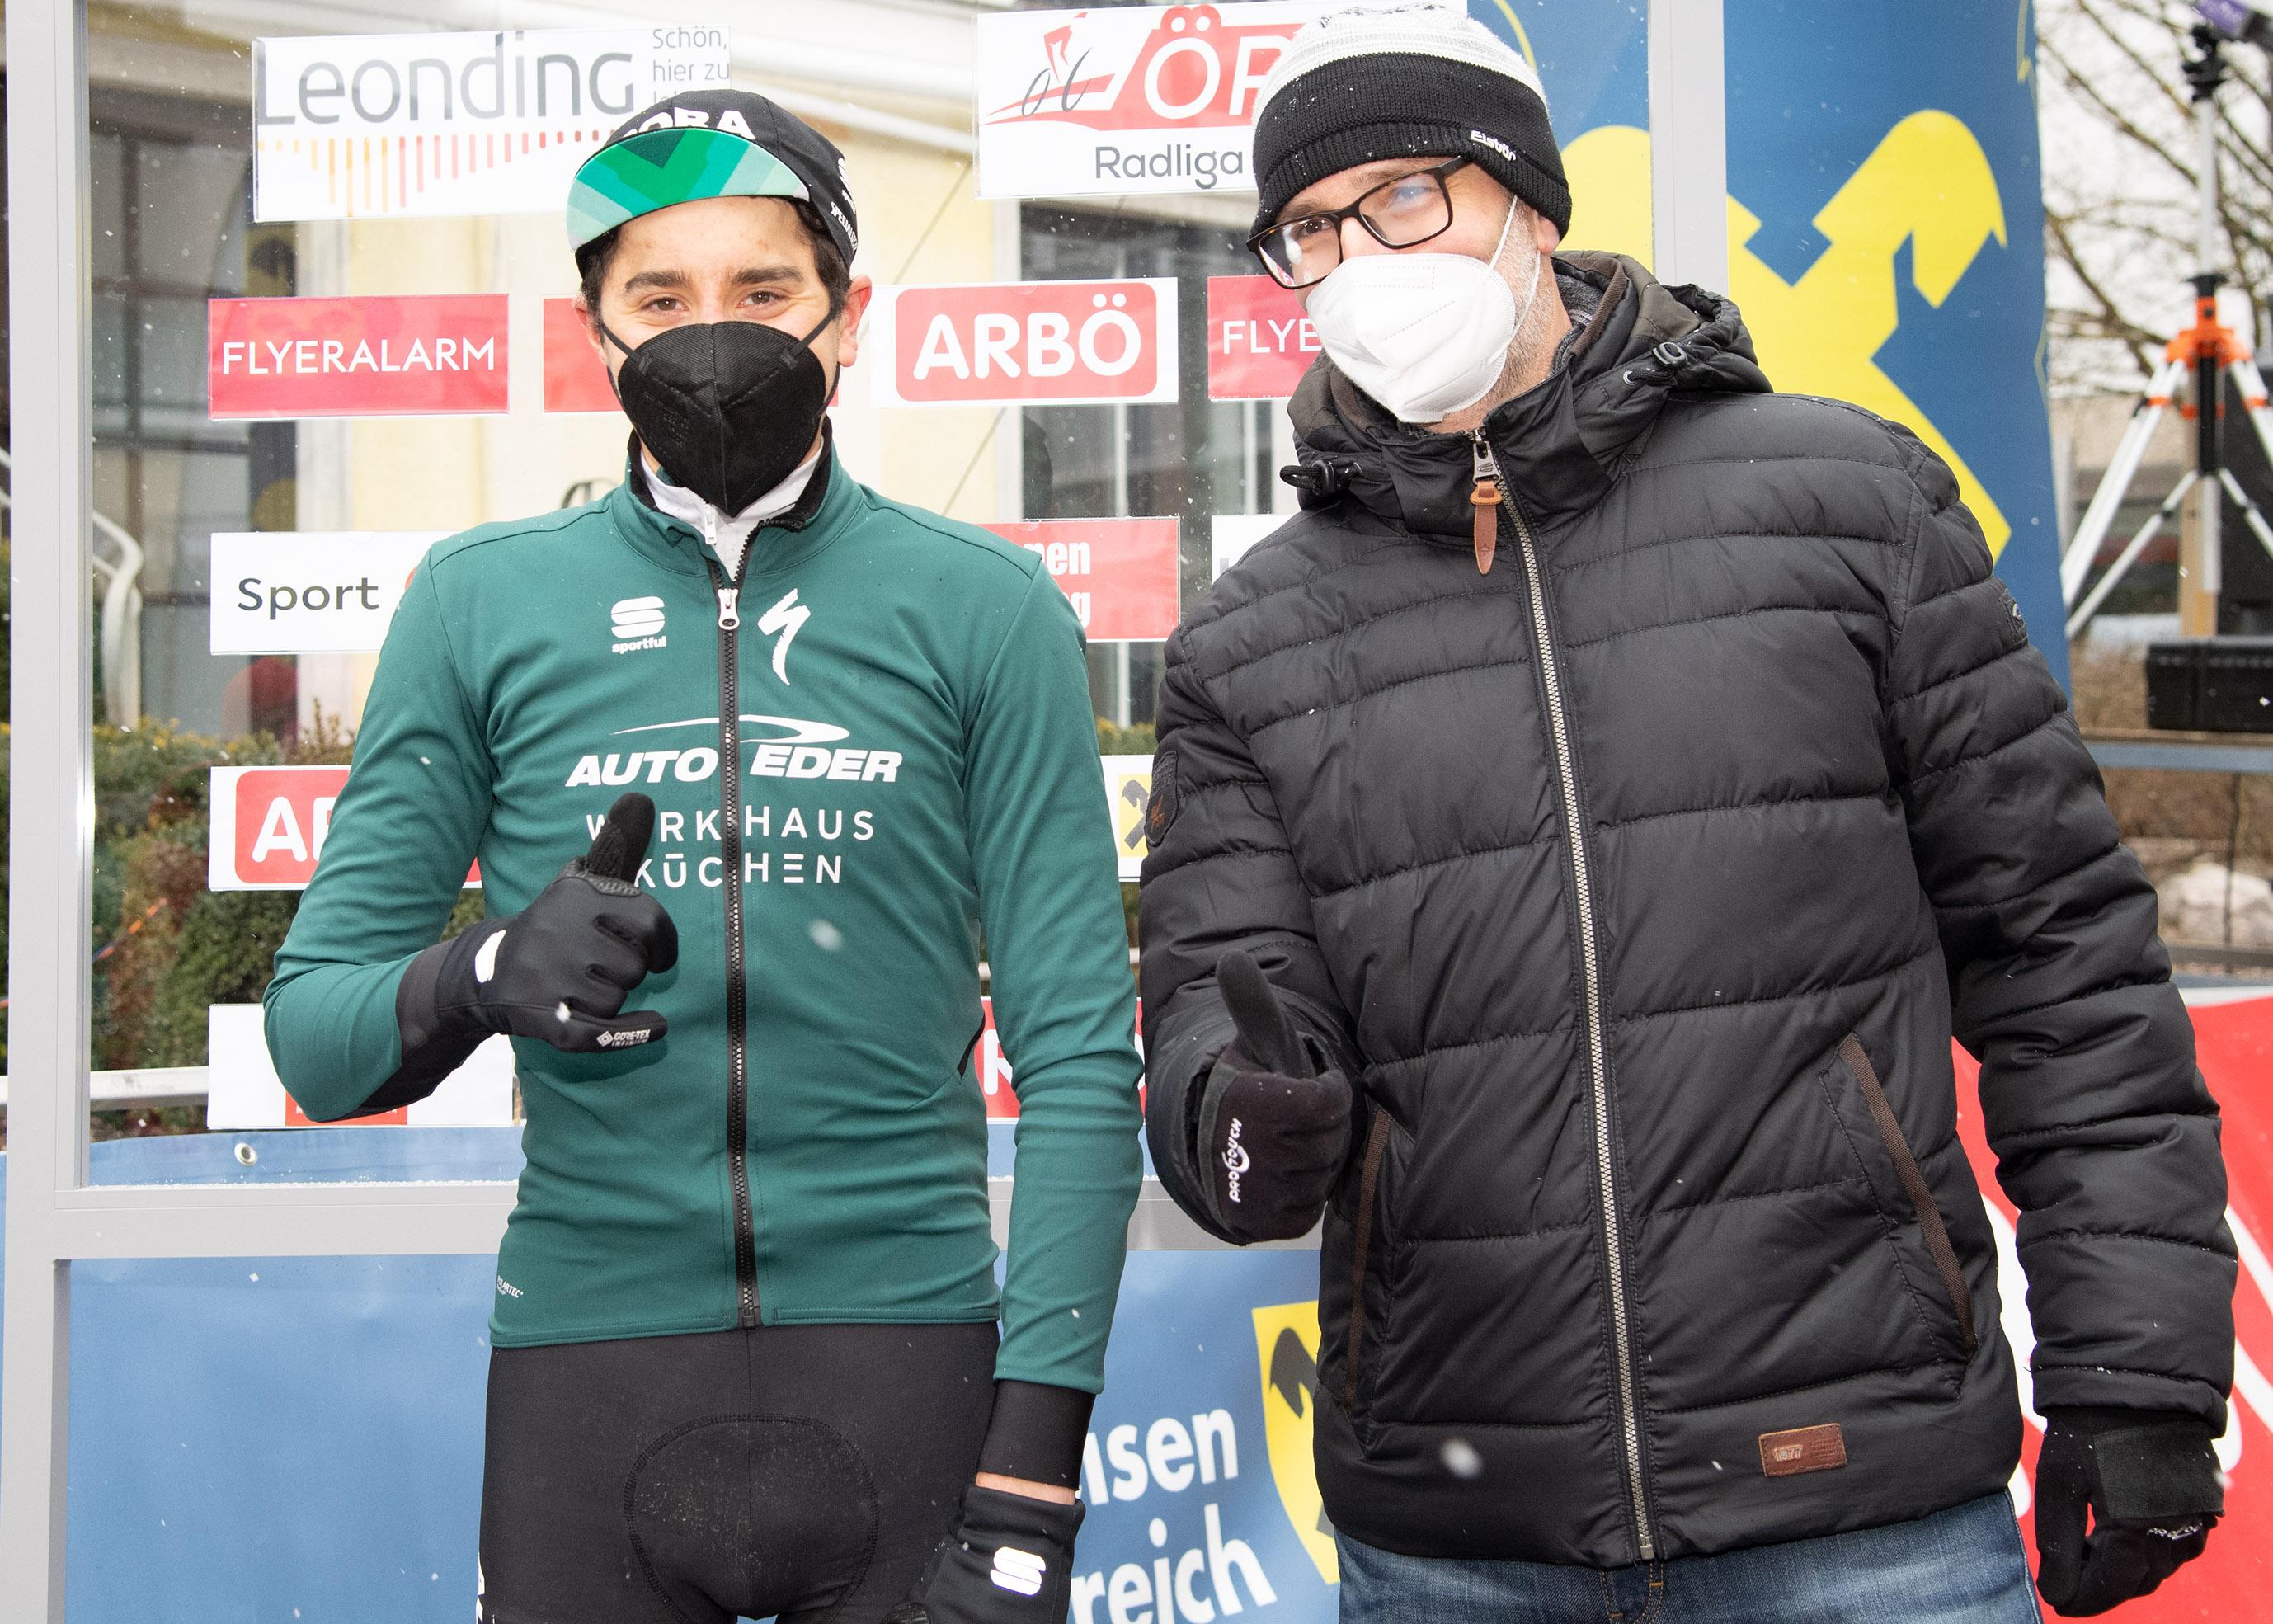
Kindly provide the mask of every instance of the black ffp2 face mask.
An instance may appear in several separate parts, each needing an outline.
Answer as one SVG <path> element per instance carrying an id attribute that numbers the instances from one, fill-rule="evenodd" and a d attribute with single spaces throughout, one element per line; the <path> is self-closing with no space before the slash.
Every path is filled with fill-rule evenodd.
<path id="1" fill-rule="evenodd" d="M 750 320 L 686 324 L 660 331 L 634 350 L 599 323 L 599 330 L 626 357 L 613 378 L 618 399 L 644 446 L 673 479 L 724 514 L 738 514 L 784 481 L 803 461 L 821 426 L 833 385 L 810 343 L 839 313 L 834 303 L 827 317 L 803 338 Z"/>

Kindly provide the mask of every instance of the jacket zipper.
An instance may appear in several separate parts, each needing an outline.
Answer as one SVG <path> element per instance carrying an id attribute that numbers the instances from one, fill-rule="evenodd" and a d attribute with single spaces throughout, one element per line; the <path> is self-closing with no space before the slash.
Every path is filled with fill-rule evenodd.
<path id="1" fill-rule="evenodd" d="M 727 1130 L 730 1175 L 734 1208 L 734 1242 L 739 1326 L 746 1329 L 759 1324 L 754 1218 L 746 1154 L 747 1123 L 746 996 L 743 910 L 742 834 L 737 632 L 739 626 L 739 593 L 754 545 L 747 544 L 731 583 L 715 556 L 715 535 L 705 533 L 705 543 L 714 555 L 705 560 L 716 597 L 720 663 L 720 763 L 723 891 L 724 904 L 729 1078 Z"/>
<path id="2" fill-rule="evenodd" d="M 1577 906 L 1602 1226 L 1613 1333 L 1616 1376 L 1613 1395 L 1620 1426 L 1628 1490 L 1641 1560 L 1655 1560 L 1639 1432 L 1627 1279 L 1613 1157 L 1605 1028 L 1600 987 L 1600 961 L 1589 858 L 1582 824 L 1567 718 L 1534 539 L 1518 502 L 1498 500 L 1506 487 L 1484 432 L 1480 428 L 1469 432 L 1474 445 L 1476 489 L 1492 495 L 1474 497 L 1480 517 L 1489 504 L 1513 527 L 1528 590 L 1533 628 L 1548 707 L 1549 726 L 1571 851 Z"/>

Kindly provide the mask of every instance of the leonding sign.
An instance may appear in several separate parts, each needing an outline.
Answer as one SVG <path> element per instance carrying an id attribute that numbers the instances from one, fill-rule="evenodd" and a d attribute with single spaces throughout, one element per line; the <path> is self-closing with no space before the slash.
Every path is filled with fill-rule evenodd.
<path id="1" fill-rule="evenodd" d="M 634 112 L 675 92 L 724 86 L 728 79 L 728 32 L 722 27 L 658 23 L 638 28 L 270 38 L 254 41 L 254 218 L 262 221 L 338 219 L 361 216 L 544 213 L 562 209 L 576 164 Z"/>

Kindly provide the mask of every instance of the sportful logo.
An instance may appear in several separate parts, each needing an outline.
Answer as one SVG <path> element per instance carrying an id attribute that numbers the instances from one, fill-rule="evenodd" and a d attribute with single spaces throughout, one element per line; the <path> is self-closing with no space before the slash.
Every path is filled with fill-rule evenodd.
<path id="1" fill-rule="evenodd" d="M 990 1578 L 996 1586 L 1024 1596 L 1033 1596 L 1040 1591 L 1047 1569 L 1046 1562 L 1040 1555 L 1004 1545 L 995 1550 Z"/>
<path id="2" fill-rule="evenodd" d="M 660 649 L 666 646 L 663 598 L 650 596 L 620 600 L 611 608 L 613 653 L 619 655 L 641 650 Z"/>

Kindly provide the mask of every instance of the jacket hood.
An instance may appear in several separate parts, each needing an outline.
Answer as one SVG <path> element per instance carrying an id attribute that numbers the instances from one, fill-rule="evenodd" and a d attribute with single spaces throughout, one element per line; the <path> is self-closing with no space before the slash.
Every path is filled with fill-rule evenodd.
<path id="1" fill-rule="evenodd" d="M 1592 506 L 1610 486 L 1617 467 L 1653 424 L 1672 393 L 1767 393 L 1771 388 L 1733 301 L 1691 285 L 1667 287 L 1628 257 L 1581 251 L 1554 256 L 1558 288 L 1574 315 L 1594 314 L 1568 341 L 1547 380 L 1495 410 L 1483 424 L 1510 492 L 1541 525 Z M 1301 463 L 1284 476 L 1302 490 L 1304 507 L 1322 506 L 1345 494 L 1416 534 L 1467 546 L 1472 533 L 1473 445 L 1466 433 L 1437 433 L 1399 423 L 1321 356 L 1303 377 L 1290 404 Z"/>

